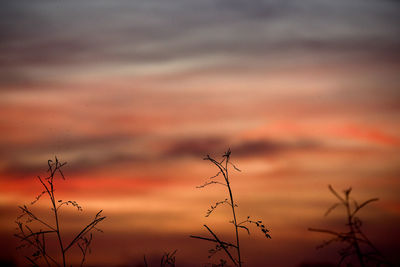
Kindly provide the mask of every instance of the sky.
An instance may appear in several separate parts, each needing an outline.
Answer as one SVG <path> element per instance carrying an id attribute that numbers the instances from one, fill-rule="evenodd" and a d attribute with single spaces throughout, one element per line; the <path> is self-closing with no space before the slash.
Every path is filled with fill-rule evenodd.
<path id="1" fill-rule="evenodd" d="M 107 218 L 102 224 L 103 233 L 96 233 L 88 264 L 100 266 L 134 266 L 142 261 L 144 255 L 151 261 L 157 262 L 162 253 L 177 250 L 177 263 L 181 266 L 203 266 L 208 262 L 218 262 L 220 254 L 208 259 L 209 243 L 189 238 L 192 234 L 207 235 L 202 224 L 210 225 L 228 239 L 234 238 L 229 207 L 219 207 L 209 218 L 204 216 L 211 205 L 226 198 L 226 190 L 215 184 L 201 189 L 195 188 L 217 172 L 216 168 L 203 159 L 207 154 L 219 159 L 230 147 L 233 162 L 242 172 L 231 171 L 231 182 L 240 218 L 260 218 L 271 231 L 272 240 L 266 239 L 254 228 L 250 237 L 243 231 L 243 259 L 248 266 L 298 267 L 301 263 L 337 262 L 336 246 L 315 250 L 326 236 L 307 231 L 307 227 L 344 228 L 344 210 L 337 209 L 327 217 L 322 216 L 336 199 L 328 190 L 329 183 L 339 191 L 352 187 L 352 196 L 360 202 L 378 196 L 379 201 L 371 204 L 360 214 L 369 237 L 390 259 L 397 260 L 400 213 L 400 128 L 399 124 L 400 106 L 400 3 L 394 0 L 314 0 L 292 1 L 262 0 L 196 0 L 144 1 L 113 0 L 48 1 L 4 0 L 0 9 L 0 198 L 0 259 L 23 263 L 23 252 L 16 250 L 15 225 L 19 205 L 29 204 L 42 190 L 36 176 L 46 176 L 47 160 L 56 157 L 68 164 L 63 168 L 67 180 L 56 179 L 58 198 L 76 200 L 83 208 L 83 213 L 65 206 L 62 223 L 66 240 L 101 209 Z M 49 213 L 48 199 L 42 199 L 32 207 L 45 217 Z"/>

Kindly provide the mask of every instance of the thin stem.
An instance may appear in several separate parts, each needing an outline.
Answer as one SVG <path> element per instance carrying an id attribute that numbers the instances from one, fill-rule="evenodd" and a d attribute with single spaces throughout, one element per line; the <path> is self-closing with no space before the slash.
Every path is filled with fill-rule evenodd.
<path id="1" fill-rule="evenodd" d="M 228 167 L 229 155 L 228 153 L 226 157 L 225 168 L 225 175 L 224 175 L 227 185 L 231 202 L 232 211 L 234 222 L 236 238 L 236 248 L 237 250 L 239 267 L 241 267 L 241 258 L 240 249 L 239 238 L 237 221 L 236 216 L 235 207 L 235 203 L 234 203 L 232 191 L 230 186 L 228 172 Z"/>
<path id="2" fill-rule="evenodd" d="M 58 217 L 58 212 L 56 207 L 56 203 L 54 193 L 53 180 L 56 169 L 55 170 L 51 172 L 50 181 L 49 180 L 50 186 L 50 193 L 48 190 L 52 204 L 55 218 L 56 226 L 56 231 L 62 257 L 63 267 L 65 267 L 66 266 L 65 253 L 64 251 L 62 239 L 60 233 L 60 229 Z"/>
<path id="3" fill-rule="evenodd" d="M 43 250 L 44 257 L 46 262 L 49 267 L 50 265 L 50 264 L 46 256 L 46 249 L 45 236 L 46 235 L 42 234 L 42 238 Z"/>
<path id="4" fill-rule="evenodd" d="M 352 242 L 356 251 L 357 256 L 359 260 L 360 264 L 361 267 L 365 267 L 365 265 L 362 253 L 358 242 L 357 239 L 353 224 L 353 218 L 351 210 L 350 211 L 349 195 L 350 194 L 346 193 L 346 199 L 345 204 L 344 202 L 346 208 L 348 220 L 348 225 L 350 229 L 350 233 L 352 240 Z"/>
<path id="5" fill-rule="evenodd" d="M 80 267 L 82 267 L 86 259 L 86 257 L 87 251 L 89 247 L 92 240 L 92 235 L 91 233 L 89 239 L 87 238 L 82 238 L 83 242 L 82 247 L 78 242 L 77 244 L 81 251 L 83 255 L 82 254 L 82 258 L 81 262 Z"/>
<path id="6" fill-rule="evenodd" d="M 144 261 L 145 267 L 148 267 L 147 260 L 146 261 L 146 256 L 144 254 Z"/>
<path id="7" fill-rule="evenodd" d="M 241 259 L 240 248 L 239 237 L 237 221 L 236 216 L 235 205 L 232 192 L 229 181 L 229 174 L 228 167 L 230 155 L 230 150 L 229 150 L 224 154 L 224 159 L 220 162 L 218 162 L 214 159 L 209 156 L 208 155 L 205 159 L 210 161 L 219 168 L 220 172 L 223 174 L 229 194 L 232 211 L 234 225 L 235 229 L 236 241 L 236 248 L 238 257 L 238 261 L 239 267 L 241 267 Z M 221 165 L 225 162 L 225 166 Z"/>

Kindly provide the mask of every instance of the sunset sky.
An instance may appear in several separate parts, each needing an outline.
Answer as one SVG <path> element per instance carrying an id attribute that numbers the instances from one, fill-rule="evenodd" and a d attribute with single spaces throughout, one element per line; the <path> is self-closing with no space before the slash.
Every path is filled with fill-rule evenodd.
<path id="1" fill-rule="evenodd" d="M 87 263 L 100 266 L 128 266 L 142 262 L 143 255 L 157 263 L 162 253 L 177 250 L 177 266 L 203 266 L 208 262 L 218 262 L 219 256 L 207 259 L 209 243 L 189 238 L 191 234 L 207 236 L 202 224 L 207 224 L 229 240 L 234 238 L 229 206 L 218 208 L 208 219 L 204 216 L 210 205 L 227 198 L 225 188 L 216 185 L 198 189 L 217 169 L 202 159 L 208 154 L 218 158 L 230 147 L 233 161 L 242 172 L 231 172 L 231 182 L 240 217 L 261 218 L 271 231 L 272 239 L 266 239 L 254 228 L 250 236 L 242 232 L 244 262 L 249 266 L 294 267 L 306 262 L 338 262 L 337 245 L 316 251 L 316 246 L 326 239 L 324 235 L 307 231 L 308 227 L 344 229 L 344 210 L 338 209 L 327 217 L 322 216 L 336 199 L 328 190 L 329 183 L 339 191 L 352 187 L 352 195 L 360 202 L 376 196 L 380 199 L 360 213 L 367 234 L 389 259 L 399 260 L 400 210 L 400 2 L 392 0 L 314 0 L 292 1 L 266 0 L 148 0 L 144 1 L 112 0 L 53 1 L 7 0 L 1 2 L 0 18 L 0 260 L 23 262 L 22 252 L 14 249 L 19 244 L 13 236 L 18 205 L 29 204 L 42 190 L 36 176 L 46 176 L 47 160 L 56 157 L 68 163 L 63 169 L 67 180 L 56 179 L 56 193 L 59 199 L 75 200 L 84 208 L 83 213 L 66 206 L 62 218 L 66 239 L 101 209 L 107 218 L 101 227 L 104 233 L 95 233 L 93 249 Z M 48 198 L 33 205 L 39 214 L 49 213 Z"/>

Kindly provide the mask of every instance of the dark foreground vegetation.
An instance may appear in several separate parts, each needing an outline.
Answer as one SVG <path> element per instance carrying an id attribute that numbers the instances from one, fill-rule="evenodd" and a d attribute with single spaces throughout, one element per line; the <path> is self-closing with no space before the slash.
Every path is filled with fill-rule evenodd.
<path id="1" fill-rule="evenodd" d="M 82 207 L 75 201 L 57 199 L 55 193 L 55 183 L 56 177 L 66 180 L 61 168 L 67 163 L 62 163 L 57 158 L 48 161 L 48 175 L 44 178 L 37 176 L 44 190 L 28 205 L 19 206 L 21 213 L 16 219 L 17 229 L 15 236 L 21 242 L 18 248 L 26 261 L 26 266 L 72 266 L 69 259 L 72 247 L 78 247 L 81 254 L 79 263 L 73 263 L 77 266 L 83 266 L 92 244 L 94 231 L 102 231 L 97 227 L 106 217 L 102 216 L 102 209 L 86 224 L 81 229 L 71 240 L 64 240 L 62 236 L 63 226 L 59 216 L 63 207 L 71 206 L 82 212 Z M 208 155 L 204 159 L 217 168 L 217 173 L 197 188 L 204 188 L 212 185 L 221 186 L 226 189 L 226 195 L 223 199 L 216 202 L 208 209 L 205 216 L 209 218 L 220 205 L 227 205 L 231 210 L 231 216 L 228 220 L 232 227 L 233 242 L 222 240 L 209 225 L 203 225 L 209 236 L 199 236 L 191 235 L 192 238 L 209 242 L 213 245 L 209 250 L 209 258 L 219 254 L 217 262 L 204 265 L 213 267 L 232 266 L 245 266 L 240 244 L 240 232 L 250 233 L 250 225 L 258 228 L 266 238 L 271 239 L 270 232 L 262 221 L 248 216 L 241 220 L 238 211 L 238 205 L 235 201 L 231 186 L 230 170 L 240 171 L 231 161 L 231 151 L 229 150 L 218 160 Z M 316 248 L 322 248 L 334 242 L 343 243 L 343 248 L 339 250 L 339 257 L 337 266 L 358 267 L 381 267 L 400 266 L 387 261 L 383 255 L 368 238 L 362 230 L 362 222 L 357 213 L 369 204 L 379 200 L 376 198 L 372 198 L 359 204 L 356 200 L 351 197 L 351 188 L 346 190 L 341 195 L 329 185 L 330 192 L 337 198 L 338 202 L 329 208 L 325 214 L 326 217 L 333 210 L 341 205 L 345 210 L 345 221 L 346 231 L 315 228 L 309 228 L 309 231 L 323 233 L 331 238 Z M 44 219 L 33 211 L 32 206 L 46 196 L 50 205 L 50 214 Z M 157 266 L 166 267 L 176 267 L 176 250 L 163 254 Z M 336 266 L 329 263 L 317 264 L 309 264 L 303 263 L 302 267 L 329 267 Z M 15 266 L 14 262 L 2 261 L 0 266 Z M 148 261 L 145 254 L 141 266 L 149 267 Z M 264 266 L 270 266 L 266 262 Z M 53 218 L 49 222 L 48 218 Z"/>
<path id="2" fill-rule="evenodd" d="M 337 198 L 338 202 L 333 204 L 326 212 L 325 216 L 329 215 L 331 211 L 341 206 L 345 209 L 345 216 L 344 221 L 347 231 L 341 231 L 326 229 L 309 228 L 309 231 L 319 232 L 327 235 L 331 237 L 316 248 L 322 248 L 334 242 L 339 242 L 343 244 L 343 246 L 338 252 L 340 258 L 338 264 L 340 266 L 359 266 L 363 267 L 370 266 L 391 266 L 391 265 L 382 254 L 368 238 L 362 230 L 362 220 L 357 216 L 359 211 L 370 203 L 380 200 L 377 198 L 372 198 L 360 203 L 351 197 L 352 188 L 345 190 L 341 196 L 330 184 L 329 189 L 333 195 Z"/>
<path id="3" fill-rule="evenodd" d="M 62 163 L 56 158 L 48 161 L 48 176 L 44 178 L 38 177 L 39 182 L 43 185 L 43 190 L 35 199 L 30 206 L 27 205 L 19 206 L 21 213 L 17 218 L 18 232 L 14 235 L 20 240 L 21 244 L 17 249 L 25 249 L 26 253 L 25 258 L 30 265 L 35 266 L 71 266 L 68 263 L 68 253 L 72 247 L 77 246 L 82 253 L 81 257 L 80 266 L 84 265 L 87 254 L 90 250 L 93 238 L 93 230 L 102 231 L 96 226 L 107 217 L 101 216 L 102 210 L 100 210 L 88 224 L 83 227 L 81 231 L 76 234 L 72 240 L 67 242 L 62 237 L 62 227 L 59 217 L 62 208 L 69 205 L 75 207 L 78 211 L 82 211 L 82 207 L 75 201 L 57 199 L 55 193 L 55 181 L 56 175 L 65 180 L 62 168 L 66 163 Z M 31 206 L 40 200 L 43 196 L 47 196 L 50 202 L 52 222 L 46 220 L 33 212 Z M 50 255 L 48 242 L 49 243 L 55 240 L 58 247 L 58 255 Z M 51 246 L 55 245 L 51 243 Z"/>

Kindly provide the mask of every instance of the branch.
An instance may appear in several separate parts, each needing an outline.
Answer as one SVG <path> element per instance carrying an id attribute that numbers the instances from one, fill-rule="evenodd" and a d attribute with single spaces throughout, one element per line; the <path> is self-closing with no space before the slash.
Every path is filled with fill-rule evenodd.
<path id="1" fill-rule="evenodd" d="M 212 231 L 207 225 L 204 225 L 205 228 L 212 234 L 215 239 L 221 246 L 224 250 L 235 265 L 237 266 L 237 264 L 235 260 L 226 248 L 222 241 L 220 240 L 219 239 Z"/>
<path id="2" fill-rule="evenodd" d="M 33 219 L 36 220 L 46 226 L 55 231 L 56 231 L 56 229 L 48 224 L 37 217 L 30 211 L 28 209 L 25 205 L 23 207 L 19 206 L 20 209 L 29 216 Z"/>
<path id="3" fill-rule="evenodd" d="M 224 186 L 228 186 L 226 184 L 216 181 L 209 181 L 207 182 L 206 182 L 203 184 L 199 186 L 196 186 L 196 188 L 203 188 L 211 184 L 219 184 Z"/>
<path id="4" fill-rule="evenodd" d="M 380 199 L 378 198 L 374 198 L 370 199 L 362 203 L 361 205 L 357 206 L 356 207 L 356 208 L 351 215 L 352 218 L 361 208 L 362 208 L 368 204 L 372 202 L 377 201 Z"/>
<path id="5" fill-rule="evenodd" d="M 329 190 L 341 201 L 343 202 L 341 203 L 346 203 L 346 201 L 335 191 L 331 185 L 328 185 Z"/>
<path id="6" fill-rule="evenodd" d="M 204 237 L 190 235 L 191 238 L 193 238 L 209 241 L 217 243 L 221 244 L 219 243 L 221 243 L 226 246 L 231 247 L 237 248 L 237 246 L 233 245 L 234 244 L 224 242 L 222 241 L 218 242 L 217 240 Z"/>
<path id="7" fill-rule="evenodd" d="M 29 235 L 23 237 L 25 238 L 21 238 L 19 235 L 18 237 L 22 239 L 20 240 L 23 241 L 24 241 L 29 238 L 33 236 L 42 234 L 51 233 L 56 233 L 56 231 L 52 230 L 50 231 L 41 231 L 32 233 Z"/>
<path id="8" fill-rule="evenodd" d="M 94 220 L 90 223 L 83 229 L 81 231 L 71 242 L 64 250 L 64 253 L 72 246 L 82 237 L 90 231 L 100 222 L 106 218 L 107 217 L 99 217 L 99 216 L 102 211 L 101 209 L 101 211 L 97 213 Z"/>
<path id="9" fill-rule="evenodd" d="M 207 213 L 205 217 L 209 217 L 214 210 L 220 205 L 223 204 L 227 204 L 231 205 L 232 204 L 228 202 L 228 199 L 224 199 L 226 200 L 220 201 L 215 203 L 215 205 L 211 205 L 211 206 L 207 211 Z"/>

